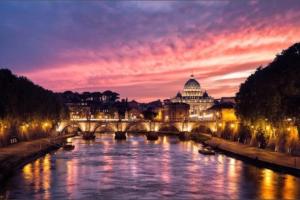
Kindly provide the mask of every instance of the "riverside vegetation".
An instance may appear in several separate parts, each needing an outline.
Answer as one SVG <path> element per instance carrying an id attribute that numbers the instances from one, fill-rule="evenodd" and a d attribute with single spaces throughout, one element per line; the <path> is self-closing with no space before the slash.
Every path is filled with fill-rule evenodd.
<path id="1" fill-rule="evenodd" d="M 19 77 L 15 75 L 8 69 L 0 69 L 0 142 L 0 146 L 5 146 L 11 143 L 30 140 L 48 136 L 53 129 L 56 123 L 61 119 L 67 116 L 67 111 L 61 100 L 59 95 L 43 88 L 35 84 L 26 78 L 24 77 Z"/>
<path id="2" fill-rule="evenodd" d="M 270 150 L 287 153 L 294 155 L 300 155 L 300 143 L 299 139 L 300 117 L 300 43 L 296 43 L 280 54 L 269 64 L 265 68 L 259 67 L 254 74 L 248 77 L 246 81 L 241 84 L 239 91 L 236 95 L 237 106 L 236 107 L 236 112 L 240 120 L 240 126 L 238 131 L 234 132 L 229 127 L 225 127 L 221 134 L 223 138 L 262 148 L 266 148 Z"/>

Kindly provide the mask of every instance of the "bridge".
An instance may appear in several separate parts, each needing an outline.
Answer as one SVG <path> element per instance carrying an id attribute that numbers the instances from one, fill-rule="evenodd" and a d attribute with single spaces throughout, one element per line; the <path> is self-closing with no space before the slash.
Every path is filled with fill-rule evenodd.
<path id="1" fill-rule="evenodd" d="M 196 129 L 202 127 L 208 128 L 212 131 L 216 130 L 216 125 L 217 127 L 216 121 L 190 121 L 186 120 L 180 121 L 161 121 L 139 120 L 130 120 L 122 119 L 124 120 L 108 119 L 103 120 L 97 119 L 90 119 L 92 120 L 84 119 L 77 120 L 68 120 L 62 121 L 57 125 L 56 131 L 60 133 L 64 133 L 68 128 L 74 129 L 75 128 L 82 132 L 88 132 L 93 134 L 97 132 L 129 132 L 133 133 L 138 132 L 145 132 L 143 133 L 152 132 L 156 132 L 160 133 L 167 132 L 191 132 Z"/>

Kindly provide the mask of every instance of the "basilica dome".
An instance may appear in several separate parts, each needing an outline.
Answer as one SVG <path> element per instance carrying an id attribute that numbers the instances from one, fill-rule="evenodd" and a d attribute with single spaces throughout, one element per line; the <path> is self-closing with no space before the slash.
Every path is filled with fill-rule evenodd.
<path id="1" fill-rule="evenodd" d="M 203 112 L 209 108 L 214 105 L 214 99 L 208 95 L 209 94 L 205 91 L 203 92 L 200 86 L 200 84 L 192 74 L 189 79 L 184 85 L 184 87 L 182 92 L 178 92 L 176 96 L 169 100 L 173 103 L 182 103 L 187 104 L 190 106 L 189 113 L 189 117 L 191 118 L 200 119 L 204 117 Z"/>
<path id="2" fill-rule="evenodd" d="M 191 75 L 191 78 L 185 83 L 184 88 L 185 91 L 199 91 L 201 90 L 199 82 L 196 80 L 195 80 L 193 75 Z"/>

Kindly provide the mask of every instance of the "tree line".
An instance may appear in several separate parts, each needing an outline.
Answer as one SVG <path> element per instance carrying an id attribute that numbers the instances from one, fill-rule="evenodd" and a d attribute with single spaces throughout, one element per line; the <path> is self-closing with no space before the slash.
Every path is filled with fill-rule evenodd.
<path id="1" fill-rule="evenodd" d="M 38 119 L 44 119 L 59 120 L 59 118 L 63 116 L 64 112 L 64 106 L 61 100 L 58 95 L 35 84 L 26 78 L 21 76 L 19 77 L 13 74 L 10 70 L 6 69 L 0 69 L 0 118 L 6 118 L 17 119 L 23 121 Z"/>
<path id="2" fill-rule="evenodd" d="M 8 69 L 0 69 L 0 146 L 6 145 L 11 143 L 11 141 L 20 141 L 33 139 L 48 136 L 55 127 L 56 123 L 61 119 L 67 116 L 67 110 L 63 103 L 61 96 L 49 90 L 47 90 L 35 84 L 26 78 L 21 76 L 20 77 L 15 75 Z"/>
<path id="3" fill-rule="evenodd" d="M 297 120 L 297 124 L 299 125 L 300 109 L 300 43 L 297 43 L 292 46 L 280 54 L 268 65 L 264 68 L 260 67 L 241 85 L 236 97 L 237 101 L 237 114 L 243 119 L 252 121 L 261 118 L 266 118 L 272 122 L 276 123 L 287 118 L 293 118 Z"/>
<path id="4" fill-rule="evenodd" d="M 297 127 L 299 134 L 300 120 L 300 43 L 296 43 L 287 49 L 283 51 L 269 64 L 265 67 L 260 67 L 241 84 L 239 91 L 236 95 L 237 106 L 236 107 L 236 111 L 243 124 L 244 128 L 253 128 L 254 125 L 260 122 L 265 122 L 259 124 L 269 124 L 274 128 L 275 136 L 286 135 L 283 131 L 290 130 L 281 128 L 291 123 Z M 256 134 L 260 140 L 264 141 L 264 144 L 267 145 L 269 136 L 265 136 L 263 128 L 267 130 L 271 128 L 267 125 L 264 127 L 259 127 L 260 129 Z"/>

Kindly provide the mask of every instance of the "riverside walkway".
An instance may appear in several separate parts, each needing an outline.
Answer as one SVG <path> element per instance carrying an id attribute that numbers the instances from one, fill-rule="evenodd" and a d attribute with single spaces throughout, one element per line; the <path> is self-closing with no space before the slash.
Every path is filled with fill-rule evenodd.
<path id="1" fill-rule="evenodd" d="M 22 142 L 5 147 L 1 147 L 0 150 L 0 183 L 2 182 L 1 181 L 12 173 L 18 168 L 22 166 L 31 160 L 43 155 L 54 149 L 59 148 L 61 143 L 62 143 L 65 138 L 72 136 L 73 135 L 66 135 L 66 136 L 47 138 L 43 138 L 30 141 Z"/>
<path id="2" fill-rule="evenodd" d="M 223 151 L 234 154 L 241 157 L 258 163 L 261 162 L 272 165 L 274 169 L 275 168 L 285 168 L 289 170 L 292 170 L 298 174 L 300 174 L 300 157 L 278 152 L 274 152 L 250 146 L 251 145 L 246 145 L 235 142 L 225 140 L 220 138 L 214 137 L 210 138 L 212 139 L 206 141 L 205 143 L 208 145 Z"/>

